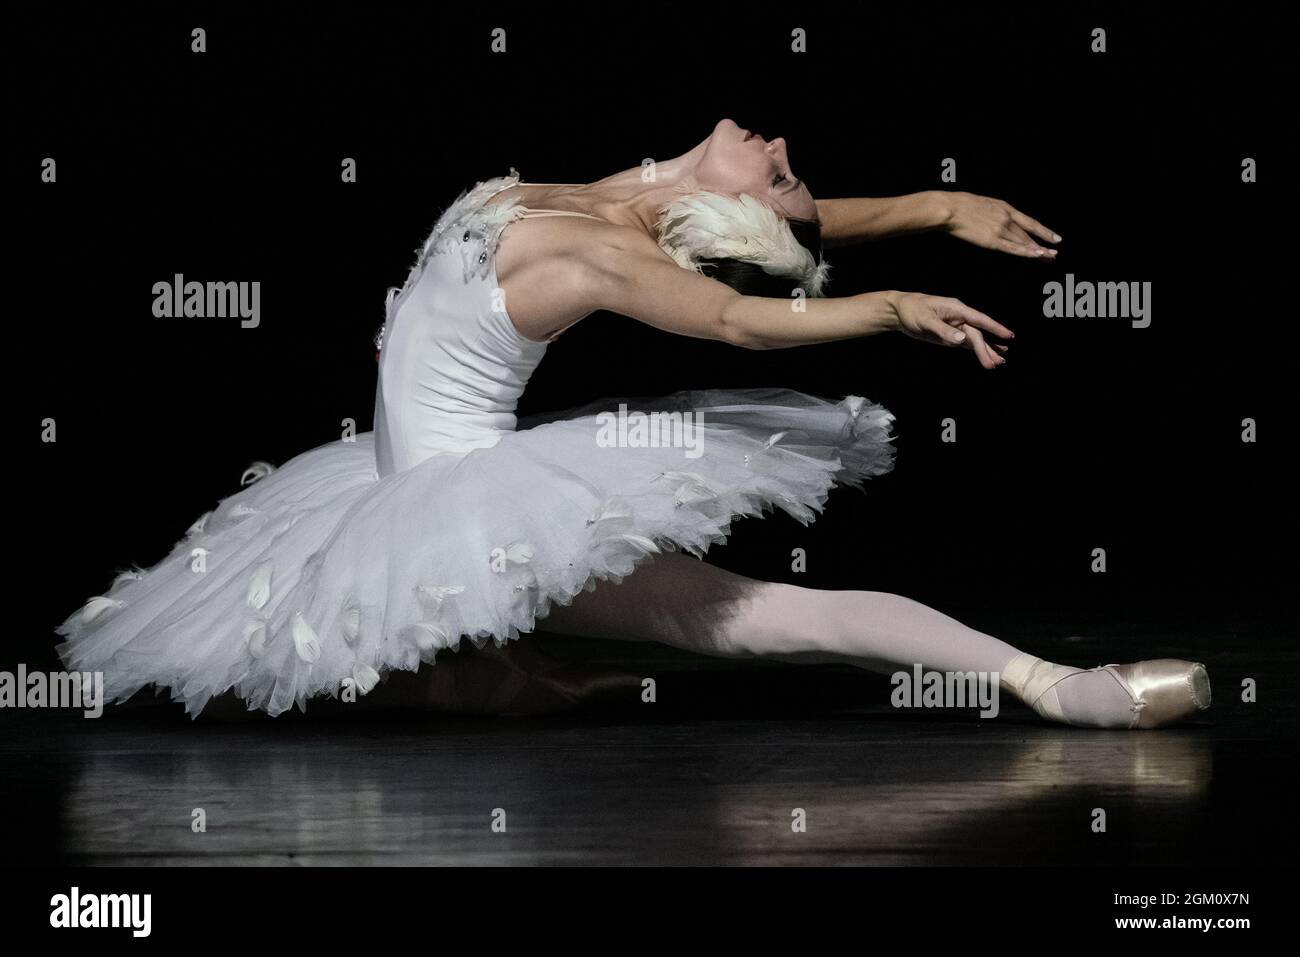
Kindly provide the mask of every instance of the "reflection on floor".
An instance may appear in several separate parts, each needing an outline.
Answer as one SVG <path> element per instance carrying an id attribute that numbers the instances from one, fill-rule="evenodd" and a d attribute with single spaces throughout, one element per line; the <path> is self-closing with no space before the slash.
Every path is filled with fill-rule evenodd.
<path id="1" fill-rule="evenodd" d="M 684 657 L 663 649 L 564 640 L 552 646 L 565 655 L 608 656 L 657 679 L 658 701 L 607 711 L 541 718 L 481 718 L 380 714 L 293 717 L 236 724 L 190 721 L 173 705 L 117 713 L 89 722 L 70 712 L 9 711 L 0 716 L 0 752 L 6 768 L 5 844 L 13 863 L 132 864 L 1154 864 L 1277 863 L 1295 859 L 1296 833 L 1285 785 L 1294 762 L 1296 667 L 1287 639 L 1278 631 L 1241 654 L 1189 647 L 1185 633 L 1148 655 L 1176 653 L 1206 661 L 1216 688 L 1214 706 L 1201 720 L 1180 729 L 1145 733 L 1097 732 L 1051 726 L 1016 705 L 991 722 L 966 712 L 896 711 L 888 705 L 888 680 L 851 669 L 729 664 Z M 1073 648 L 1071 661 L 1116 660 L 1102 641 Z M 1260 703 L 1240 701 L 1241 679 L 1263 675 Z M 207 820 L 203 833 L 190 826 L 199 807 Z M 1105 812 L 1105 832 L 1094 831 L 1098 808 Z"/>

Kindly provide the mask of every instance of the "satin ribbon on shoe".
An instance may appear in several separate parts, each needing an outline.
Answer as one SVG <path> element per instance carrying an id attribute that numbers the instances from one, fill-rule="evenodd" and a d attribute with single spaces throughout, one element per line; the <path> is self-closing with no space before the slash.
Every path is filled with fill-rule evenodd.
<path id="1" fill-rule="evenodd" d="M 1000 677 L 1000 687 L 1013 693 L 1023 702 L 1044 718 L 1068 724 L 1072 723 L 1062 709 L 1055 687 L 1059 682 L 1072 675 L 1080 673 L 1083 669 L 1055 664 L 1025 653 L 1020 653 L 1005 666 Z"/>

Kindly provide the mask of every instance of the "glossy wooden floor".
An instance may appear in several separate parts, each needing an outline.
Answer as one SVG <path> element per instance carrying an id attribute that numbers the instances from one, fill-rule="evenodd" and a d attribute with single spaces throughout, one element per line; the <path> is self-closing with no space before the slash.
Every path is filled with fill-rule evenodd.
<path id="1" fill-rule="evenodd" d="M 92 722 L 68 712 L 0 712 L 0 757 L 5 767 L 4 844 L 14 864 L 870 864 L 1274 864 L 1294 861 L 1297 845 L 1289 777 L 1294 764 L 1299 690 L 1291 636 L 1275 623 L 1229 650 L 1180 634 L 1146 643 L 1144 655 L 1195 657 L 1209 664 L 1216 700 L 1204 719 L 1181 729 L 1150 733 L 1097 732 L 1051 726 L 1014 704 L 993 722 L 964 713 L 900 712 L 889 707 L 887 679 L 848 669 L 718 663 L 652 647 L 556 640 L 550 647 L 564 656 L 604 657 L 658 678 L 659 702 L 577 715 L 513 719 L 371 714 L 257 720 L 243 724 L 192 722 L 174 705 L 111 714 Z M 1057 657 L 1082 663 L 1125 659 L 1104 642 L 1078 642 Z M 1242 677 L 1257 679 L 1262 701 L 1247 705 L 1238 698 Z M 206 812 L 206 833 L 190 829 L 195 808 Z M 790 827 L 795 808 L 806 812 L 806 833 Z M 1091 829 L 1097 807 L 1106 811 L 1106 833 Z M 495 808 L 505 811 L 505 833 L 492 831 Z"/>

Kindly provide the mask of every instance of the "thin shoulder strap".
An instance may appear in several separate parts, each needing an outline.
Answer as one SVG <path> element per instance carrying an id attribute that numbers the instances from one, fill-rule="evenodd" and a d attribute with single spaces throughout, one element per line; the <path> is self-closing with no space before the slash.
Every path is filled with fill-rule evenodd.
<path id="1" fill-rule="evenodd" d="M 520 214 L 522 218 L 527 218 L 551 216 L 576 216 L 604 221 L 599 217 L 575 211 L 537 208 L 532 208 L 518 203 L 515 208 Z M 582 184 L 564 183 L 537 183 L 520 181 L 516 186 L 573 186 Z"/>
<path id="2" fill-rule="evenodd" d="M 520 212 L 521 218 L 536 218 L 552 216 L 575 216 L 600 220 L 600 217 L 576 211 L 538 208 L 532 208 L 516 204 L 515 209 Z"/>

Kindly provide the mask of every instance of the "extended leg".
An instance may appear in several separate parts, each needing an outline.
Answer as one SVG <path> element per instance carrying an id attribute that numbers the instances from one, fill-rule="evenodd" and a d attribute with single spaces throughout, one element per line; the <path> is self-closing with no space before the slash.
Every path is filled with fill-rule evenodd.
<path id="1" fill-rule="evenodd" d="M 998 671 L 1019 653 L 1016 648 L 912 600 L 889 593 L 862 591 L 828 591 L 748 579 L 684 555 L 666 554 L 640 568 L 620 584 L 602 583 L 594 592 L 583 594 L 568 608 L 556 608 L 541 626 L 546 630 L 566 634 L 659 642 L 698 652 L 725 657 L 770 657 L 811 662 L 843 662 L 886 674 L 918 664 L 939 671 Z"/>
<path id="2" fill-rule="evenodd" d="M 606 583 L 580 597 L 568 608 L 556 608 L 543 624 L 546 630 L 583 636 L 655 641 L 707 654 L 731 657 L 759 656 L 810 662 L 844 662 L 886 674 L 918 666 L 938 672 L 980 672 L 1014 676 L 1003 688 L 1024 698 L 1046 717 L 1092 727 L 1131 727 L 1140 708 L 1140 696 L 1118 671 L 1074 669 L 1043 662 L 990 635 L 973 630 L 950 617 L 903 596 L 871 591 L 827 591 L 750 580 L 683 555 L 667 554 L 642 567 L 618 585 Z M 1201 704 L 1189 683 L 1188 700 L 1198 707 L 1208 706 L 1208 684 Z M 1167 667 L 1159 679 L 1176 675 Z"/>

